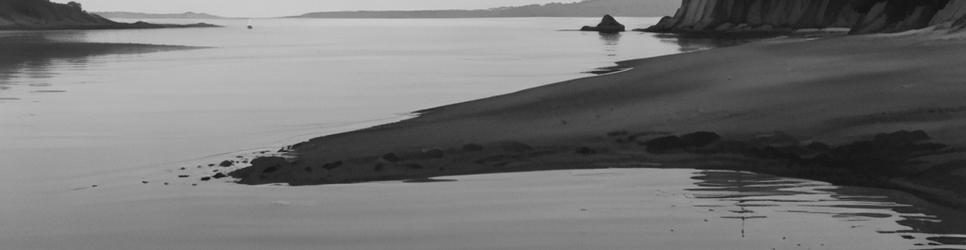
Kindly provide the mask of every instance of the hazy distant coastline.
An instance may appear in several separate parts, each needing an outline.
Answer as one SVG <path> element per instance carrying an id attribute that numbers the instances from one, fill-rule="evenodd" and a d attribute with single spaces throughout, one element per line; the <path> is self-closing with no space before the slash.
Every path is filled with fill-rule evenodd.
<path id="1" fill-rule="evenodd" d="M 146 13 L 136 12 L 114 11 L 110 11 L 108 12 L 95 12 L 96 15 L 111 19 L 230 19 L 229 17 L 225 17 L 204 13 L 191 12 L 177 13 Z"/>
<path id="2" fill-rule="evenodd" d="M 582 2 L 564 3 L 535 4 L 531 5 L 472 10 L 397 10 L 375 11 L 344 11 L 316 12 L 290 17 L 303 18 L 486 18 L 509 17 L 599 17 L 605 15 L 632 17 L 650 17 L 672 15 L 679 5 L 679 1 L 669 0 L 648 1 L 628 0 L 587 0 Z"/>

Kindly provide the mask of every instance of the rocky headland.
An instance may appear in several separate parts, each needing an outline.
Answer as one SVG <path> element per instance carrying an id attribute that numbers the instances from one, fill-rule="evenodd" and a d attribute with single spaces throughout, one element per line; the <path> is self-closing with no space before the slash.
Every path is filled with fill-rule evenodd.
<path id="1" fill-rule="evenodd" d="M 664 18 L 657 24 L 645 30 L 653 32 L 696 33 L 748 32 L 784 32 L 803 29 L 848 28 L 854 34 L 883 33 L 898 32 L 940 25 L 959 26 L 966 20 L 961 20 L 966 12 L 966 1 L 960 0 L 813 0 L 809 1 L 791 0 L 684 0 L 681 7 L 674 16 Z"/>
<path id="2" fill-rule="evenodd" d="M 80 3 L 72 2 L 66 4 L 54 3 L 47 0 L 5 0 L 0 2 L 0 30 L 41 30 L 64 29 L 135 29 L 168 28 L 209 27 L 219 27 L 215 25 L 202 23 L 185 25 L 167 24 L 153 24 L 144 22 L 128 23 L 121 23 L 84 11 Z"/>

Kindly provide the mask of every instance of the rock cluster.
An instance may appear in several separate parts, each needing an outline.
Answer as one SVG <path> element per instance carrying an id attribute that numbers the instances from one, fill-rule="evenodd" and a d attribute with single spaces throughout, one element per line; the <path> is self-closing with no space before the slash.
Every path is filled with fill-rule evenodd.
<path id="1" fill-rule="evenodd" d="M 731 153 L 758 158 L 787 160 L 792 163 L 820 168 L 836 169 L 878 176 L 901 176 L 913 173 L 918 170 L 909 167 L 914 160 L 920 157 L 942 153 L 947 146 L 942 144 L 930 142 L 931 138 L 922 130 L 915 131 L 901 131 L 877 134 L 871 139 L 857 141 L 842 145 L 834 146 L 819 142 L 803 143 L 794 137 L 781 132 L 762 134 L 749 140 L 737 141 L 722 141 L 719 135 L 708 132 L 700 132 L 679 136 L 667 136 L 655 138 L 641 143 L 649 153 L 660 154 L 684 152 L 704 154 Z"/>

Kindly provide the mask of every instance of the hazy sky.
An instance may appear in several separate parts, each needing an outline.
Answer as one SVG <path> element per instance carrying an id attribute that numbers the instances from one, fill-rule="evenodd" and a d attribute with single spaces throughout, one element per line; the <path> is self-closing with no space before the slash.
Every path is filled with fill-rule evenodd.
<path id="1" fill-rule="evenodd" d="M 317 11 L 350 10 L 376 10 L 439 9 L 473 9 L 541 3 L 560 2 L 575 2 L 579 0 L 73 0 L 82 4 L 87 11 L 128 11 L 162 13 L 178 13 L 187 11 L 202 12 L 226 16 L 283 16 L 300 14 Z M 54 0 L 54 2 L 66 2 L 71 0 Z"/>

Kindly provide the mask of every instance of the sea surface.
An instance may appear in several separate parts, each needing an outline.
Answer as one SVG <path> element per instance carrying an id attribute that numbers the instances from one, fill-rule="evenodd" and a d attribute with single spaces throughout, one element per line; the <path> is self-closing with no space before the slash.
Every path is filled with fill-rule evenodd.
<path id="1" fill-rule="evenodd" d="M 489 19 L 256 19 L 247 30 L 248 20 L 177 20 L 222 24 L 224 28 L 132 30 L 0 32 L 0 76 L 0 222 L 0 249 L 773 249 L 966 249 L 966 216 L 900 193 L 885 190 L 835 186 L 825 183 L 738 172 L 655 169 L 560 171 L 451 177 L 452 182 L 416 183 L 387 182 L 307 187 L 235 185 L 226 180 L 199 182 L 196 177 L 211 174 L 206 165 L 237 156 L 253 155 L 310 138 L 400 120 L 421 109 L 507 93 L 569 79 L 587 77 L 617 61 L 697 51 L 735 44 L 740 41 L 674 38 L 633 31 L 614 36 L 573 30 L 599 21 L 591 18 L 507 18 Z M 657 18 L 620 18 L 628 27 L 646 27 Z M 177 45 L 190 47 L 142 47 L 129 44 Z"/>

